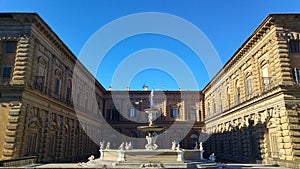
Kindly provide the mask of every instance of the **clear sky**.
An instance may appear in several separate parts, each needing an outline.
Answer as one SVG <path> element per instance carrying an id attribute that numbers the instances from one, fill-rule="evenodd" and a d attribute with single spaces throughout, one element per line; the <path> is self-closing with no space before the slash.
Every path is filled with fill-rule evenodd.
<path id="1" fill-rule="evenodd" d="M 270 13 L 300 13 L 300 0 L 230 0 L 226 1 L 222 0 L 121 0 L 87 0 L 89 1 L 78 0 L 0 0 L 0 12 L 37 12 L 77 57 L 88 67 L 85 60 L 79 57 L 82 49 L 93 34 L 104 26 L 119 18 L 132 14 L 147 12 L 157 12 L 169 14 L 179 17 L 189 22 L 194 25 L 206 35 L 217 52 L 222 64 L 225 64 L 233 54 L 267 16 Z M 190 69 L 197 80 L 198 88 L 189 88 L 181 85 L 177 77 L 161 69 L 148 69 L 138 72 L 132 77 L 130 81 L 119 86 L 113 86 L 113 89 L 124 89 L 127 85 L 132 89 L 141 90 L 144 84 L 152 88 L 159 90 L 176 90 L 179 86 L 184 90 L 202 89 L 209 82 L 210 78 L 201 60 L 197 59 L 197 54 L 192 51 L 189 46 L 171 37 L 152 34 L 140 34 L 123 40 L 113 46 L 105 56 L 98 68 L 95 75 L 102 85 L 106 88 L 111 85 L 113 76 L 119 65 L 126 58 L 139 51 L 150 49 L 159 49 L 173 53 L 185 63 Z M 140 65 L 144 63 L 139 62 L 135 65 Z M 182 67 L 176 67 L 179 71 Z M 188 78 L 183 81 L 189 81 Z M 170 27 L 170 31 L 174 28 Z"/>

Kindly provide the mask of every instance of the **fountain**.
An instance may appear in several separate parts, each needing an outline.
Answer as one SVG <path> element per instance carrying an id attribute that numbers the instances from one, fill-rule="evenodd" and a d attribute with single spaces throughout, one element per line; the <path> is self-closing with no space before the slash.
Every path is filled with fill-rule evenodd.
<path id="1" fill-rule="evenodd" d="M 139 126 L 138 129 L 139 130 L 146 132 L 148 132 L 148 134 L 146 137 L 147 142 L 148 142 L 145 146 L 146 150 L 156 150 L 158 147 L 155 143 L 158 136 L 157 132 L 164 130 L 164 127 L 159 126 L 155 126 L 153 122 L 153 114 L 157 113 L 159 111 L 155 106 L 153 103 L 153 99 L 154 93 L 152 89 L 150 96 L 150 107 L 149 109 L 145 109 L 145 113 L 147 113 L 148 114 L 149 124 L 148 126 Z"/>
<path id="2" fill-rule="evenodd" d="M 171 144 L 171 149 L 158 149 L 159 146 L 155 143 L 158 137 L 158 132 L 164 131 L 165 127 L 160 126 L 156 126 L 153 122 L 153 115 L 159 112 L 159 110 L 153 102 L 154 91 L 151 91 L 150 98 L 150 108 L 144 110 L 148 115 L 149 125 L 145 126 L 141 126 L 137 127 L 137 129 L 148 133 L 146 137 L 147 143 L 145 146 L 145 149 L 133 149 L 131 142 L 122 142 L 118 149 L 111 149 L 108 141 L 106 147 L 104 141 L 100 141 L 100 158 L 95 160 L 92 156 L 87 163 L 82 165 L 87 165 L 87 164 L 95 166 L 107 165 L 112 168 L 119 168 L 117 167 L 126 168 L 179 168 L 188 168 L 192 164 L 195 169 L 202 166 L 216 165 L 211 161 L 203 159 L 203 151 L 202 142 L 196 145 L 194 149 L 190 150 L 185 149 L 181 149 L 178 143 L 174 140 Z"/>

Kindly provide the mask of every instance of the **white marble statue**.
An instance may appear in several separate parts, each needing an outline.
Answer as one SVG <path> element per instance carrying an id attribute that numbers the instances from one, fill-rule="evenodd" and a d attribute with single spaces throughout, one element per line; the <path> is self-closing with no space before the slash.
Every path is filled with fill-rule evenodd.
<path id="1" fill-rule="evenodd" d="M 146 135 L 146 139 L 148 143 L 148 144 L 145 145 L 145 148 L 148 150 L 156 150 L 158 147 L 155 143 L 157 139 L 158 135 L 157 133 L 153 133 L 152 137 L 150 133 L 148 133 L 147 137 Z"/>
<path id="2" fill-rule="evenodd" d="M 125 145 L 123 141 L 119 147 L 119 150 L 124 150 L 125 149 Z"/>
<path id="3" fill-rule="evenodd" d="M 104 144 L 105 142 L 104 141 L 100 141 L 100 150 L 104 150 Z"/>
<path id="4" fill-rule="evenodd" d="M 88 159 L 89 161 L 93 161 L 95 159 L 94 155 L 91 155 Z"/>
<path id="5" fill-rule="evenodd" d="M 199 150 L 202 151 L 203 151 L 203 146 L 201 141 L 199 145 Z"/>
<path id="6" fill-rule="evenodd" d="M 110 142 L 107 142 L 106 148 L 104 149 L 109 150 L 110 148 Z"/>
<path id="7" fill-rule="evenodd" d="M 172 150 L 176 150 L 176 144 L 177 144 L 175 140 L 172 142 L 172 147 L 171 148 Z"/>
<path id="8" fill-rule="evenodd" d="M 127 141 L 125 144 L 125 149 L 127 150 L 131 150 L 132 149 L 132 145 L 130 141 L 129 144 Z"/>
<path id="9" fill-rule="evenodd" d="M 198 142 L 195 142 L 195 145 L 194 149 L 198 149 Z"/>
<path id="10" fill-rule="evenodd" d="M 214 163 L 216 159 L 216 157 L 213 152 L 209 157 L 209 160 L 213 161 Z"/>
<path id="11" fill-rule="evenodd" d="M 176 149 L 176 150 L 180 150 L 180 144 L 178 142 Z"/>

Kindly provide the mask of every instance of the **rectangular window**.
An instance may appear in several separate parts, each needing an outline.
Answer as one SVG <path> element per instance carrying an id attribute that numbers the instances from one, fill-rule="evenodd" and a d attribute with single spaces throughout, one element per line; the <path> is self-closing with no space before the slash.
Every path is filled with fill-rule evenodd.
<path id="1" fill-rule="evenodd" d="M 134 118 L 135 116 L 135 109 L 134 108 L 130 108 L 129 112 L 129 116 L 130 118 Z"/>
<path id="2" fill-rule="evenodd" d="M 236 101 L 236 105 L 240 103 L 240 87 L 238 87 L 237 90 Z"/>
<path id="3" fill-rule="evenodd" d="M 16 47 L 16 42 L 14 41 L 10 41 L 6 42 L 5 52 L 8 53 L 15 53 Z"/>
<path id="4" fill-rule="evenodd" d="M 171 108 L 171 117 L 174 118 L 178 118 L 179 117 L 179 113 L 177 108 L 173 108 L 172 110 Z"/>
<path id="5" fill-rule="evenodd" d="M 120 121 L 120 114 L 117 109 L 113 109 L 112 112 L 112 120 L 115 121 Z"/>
<path id="6" fill-rule="evenodd" d="M 246 81 L 246 95 L 248 96 L 252 94 L 252 87 L 251 78 L 247 78 Z"/>
<path id="7" fill-rule="evenodd" d="M 197 118 L 197 110 L 195 109 L 191 109 L 190 112 L 190 120 L 195 121 Z"/>
<path id="8" fill-rule="evenodd" d="M 107 120 L 112 120 L 113 119 L 112 116 L 111 109 L 106 109 L 106 113 L 105 118 Z"/>
<path id="9" fill-rule="evenodd" d="M 207 111 L 207 115 L 210 116 L 210 105 L 208 105 Z"/>
<path id="10" fill-rule="evenodd" d="M 55 79 L 55 88 L 54 93 L 57 95 L 59 95 L 60 85 L 60 79 L 56 78 Z"/>
<path id="11" fill-rule="evenodd" d="M 290 49 L 290 52 L 293 53 L 299 53 L 300 51 L 300 41 L 298 40 L 291 40 L 289 44 L 290 46 L 289 45 Z"/>
<path id="12" fill-rule="evenodd" d="M 296 68 L 294 68 L 293 71 L 293 75 L 294 79 L 297 84 L 300 84 L 300 69 Z"/>
<path id="13" fill-rule="evenodd" d="M 4 82 L 9 82 L 11 77 L 12 69 L 12 67 L 10 66 L 6 66 L 2 68 L 2 72 L 1 81 Z"/>
<path id="14" fill-rule="evenodd" d="M 66 94 L 66 101 L 67 103 L 71 103 L 71 88 L 69 87 L 67 87 Z"/>

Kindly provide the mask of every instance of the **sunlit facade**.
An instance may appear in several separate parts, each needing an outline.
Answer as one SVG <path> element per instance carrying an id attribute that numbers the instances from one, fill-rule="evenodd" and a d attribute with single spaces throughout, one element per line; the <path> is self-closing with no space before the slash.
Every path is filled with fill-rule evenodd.
<path id="1" fill-rule="evenodd" d="M 90 154 L 99 154 L 97 142 L 102 140 L 111 141 L 113 148 L 117 148 L 124 138 L 117 139 L 112 135 L 102 134 L 110 127 L 127 137 L 136 138 L 143 138 L 146 134 L 137 130 L 137 126 L 148 124 L 144 110 L 150 106 L 149 98 L 150 90 L 132 91 L 128 88 L 123 91 L 105 90 L 79 61 L 79 68 L 80 76 L 74 76 L 74 67 L 78 61 L 76 57 L 42 19 L 35 13 L 0 13 L 0 20 L 0 152 L 0 159 L 7 159 L 31 156 L 37 156 L 40 162 L 58 162 L 75 161 L 87 158 Z M 286 166 L 299 166 L 300 156 L 300 99 L 300 15 L 294 14 L 278 14 L 268 16 L 236 52 L 213 79 L 206 86 L 202 91 L 155 91 L 154 101 L 160 111 L 155 117 L 155 124 L 168 128 L 177 122 L 177 129 L 168 140 L 158 140 L 158 144 L 163 148 L 170 148 L 172 142 L 181 134 L 186 134 L 184 140 L 178 140 L 183 148 L 193 148 L 195 142 L 201 140 L 201 136 L 211 136 L 204 142 L 205 156 L 214 153 L 218 159 L 242 162 L 279 164 Z M 192 130 L 185 131 L 184 126 L 193 123 Z M 86 132 L 94 136 L 93 141 Z M 83 118 L 79 121 L 78 114 Z"/>

